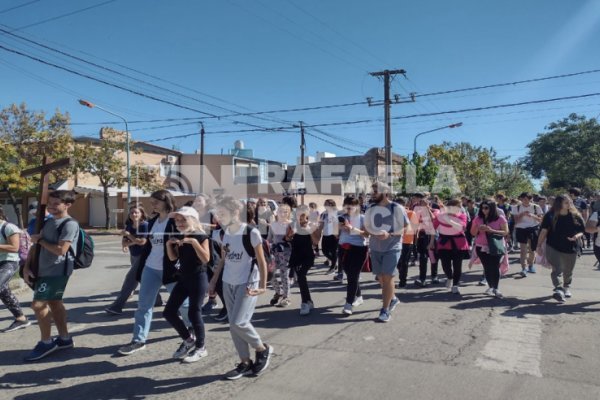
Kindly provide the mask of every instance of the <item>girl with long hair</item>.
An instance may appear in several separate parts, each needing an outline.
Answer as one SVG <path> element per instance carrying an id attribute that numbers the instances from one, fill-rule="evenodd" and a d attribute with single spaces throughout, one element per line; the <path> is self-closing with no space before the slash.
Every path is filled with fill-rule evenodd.
<path id="1" fill-rule="evenodd" d="M 551 209 L 543 218 L 537 249 L 539 253 L 543 252 L 542 246 L 545 242 L 545 257 L 552 266 L 551 278 L 554 286 L 553 296 L 558 302 L 563 303 L 572 296 L 570 289 L 572 281 L 573 272 L 576 262 L 579 243 L 584 234 L 585 228 L 583 219 L 568 195 L 559 195 L 555 199 Z"/>
<path id="2" fill-rule="evenodd" d="M 489 286 L 485 293 L 502 299 L 503 296 L 498 287 L 500 279 L 500 264 L 504 251 L 506 245 L 505 238 L 509 233 L 508 222 L 505 217 L 499 214 L 496 202 L 492 200 L 484 200 L 480 205 L 477 217 L 473 220 L 470 232 L 474 239 L 474 245 L 477 256 L 483 265 L 485 278 Z M 500 239 L 503 245 L 500 250 L 493 245 L 494 239 Z"/>

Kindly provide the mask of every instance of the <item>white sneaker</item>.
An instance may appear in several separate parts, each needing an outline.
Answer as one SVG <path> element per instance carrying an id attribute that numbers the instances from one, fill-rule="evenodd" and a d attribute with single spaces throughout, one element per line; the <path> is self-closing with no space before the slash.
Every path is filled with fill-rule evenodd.
<path id="1" fill-rule="evenodd" d="M 357 296 L 352 304 L 352 306 L 358 306 L 363 304 L 364 302 L 364 300 L 362 296 Z"/>
<path id="2" fill-rule="evenodd" d="M 191 337 L 190 339 L 183 341 L 179 347 L 173 354 L 173 358 L 179 359 L 183 359 L 187 356 L 189 351 L 195 346 L 195 342 Z"/>
<path id="3" fill-rule="evenodd" d="M 343 313 L 348 315 L 352 315 L 353 311 L 353 305 L 348 303 L 346 303 L 343 308 Z"/>
<path id="4" fill-rule="evenodd" d="M 311 305 L 308 303 L 301 303 L 300 312 L 299 314 L 302 316 L 305 316 L 310 314 L 311 309 Z"/>
<path id="5" fill-rule="evenodd" d="M 564 290 L 564 295 L 566 298 L 570 298 L 572 297 L 572 293 L 570 292 L 569 288 L 565 287 Z"/>
<path id="6" fill-rule="evenodd" d="M 208 355 L 207 351 L 205 347 L 199 348 L 196 347 L 195 349 L 188 353 L 188 355 L 181 361 L 184 363 L 191 363 L 199 361 L 202 358 L 207 356 Z"/>
<path id="7" fill-rule="evenodd" d="M 453 294 L 460 294 L 460 291 L 458 286 L 452 286 L 451 290 Z"/>
<path id="8" fill-rule="evenodd" d="M 494 289 L 494 296 L 498 298 L 503 299 L 504 297 L 502 293 L 497 289 Z"/>
<path id="9" fill-rule="evenodd" d="M 446 287 L 449 291 L 451 289 L 453 284 L 453 280 L 451 279 L 447 279 L 446 282 Z"/>
<path id="10" fill-rule="evenodd" d="M 493 288 L 489 288 L 483 292 L 487 295 L 492 296 L 494 296 L 494 290 Z"/>

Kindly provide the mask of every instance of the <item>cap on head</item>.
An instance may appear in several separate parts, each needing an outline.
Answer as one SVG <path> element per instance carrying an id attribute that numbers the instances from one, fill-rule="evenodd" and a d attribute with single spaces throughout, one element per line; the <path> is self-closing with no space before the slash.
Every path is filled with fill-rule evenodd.
<path id="1" fill-rule="evenodd" d="M 180 215 L 186 217 L 192 217 L 198 220 L 199 218 L 199 214 L 193 207 L 185 206 L 183 207 L 182 207 L 176 211 L 169 214 L 169 218 L 173 218 L 177 215 Z"/>

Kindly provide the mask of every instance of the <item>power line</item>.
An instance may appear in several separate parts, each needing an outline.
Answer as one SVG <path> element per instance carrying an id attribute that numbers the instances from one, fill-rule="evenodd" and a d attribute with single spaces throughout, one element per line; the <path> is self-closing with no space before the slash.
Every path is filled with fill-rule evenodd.
<path id="1" fill-rule="evenodd" d="M 596 69 L 594 70 L 582 71 L 580 72 L 551 76 L 517 81 L 501 83 L 479 86 L 467 88 L 443 91 L 428 93 L 420 94 L 416 93 L 416 97 L 422 97 L 442 95 L 460 92 L 471 91 L 491 88 L 507 86 L 511 86 L 520 84 L 536 82 L 571 77 L 588 74 L 596 73 L 600 72 L 600 69 Z"/>
<path id="2" fill-rule="evenodd" d="M 145 98 L 173 106 L 179 108 L 219 118 L 219 117 L 213 114 L 183 105 L 151 95 L 113 83 L 71 69 L 30 55 L 17 50 L 11 49 L 0 44 L 0 49 L 22 56 L 43 64 L 74 74 L 78 76 L 98 82 Z M 265 129 L 270 129 L 263 127 L 245 122 L 235 121 L 234 122 L 256 128 Z"/>
<path id="3" fill-rule="evenodd" d="M 100 3 L 84 8 L 80 9 L 53 17 L 33 23 L 19 27 L 14 30 L 15 31 L 26 29 L 35 26 L 50 22 L 70 16 L 84 12 L 107 4 L 115 2 L 117 0 L 109 0 L 104 2 Z"/>
<path id="4" fill-rule="evenodd" d="M 279 127 L 258 129 L 236 130 L 219 131 L 209 132 L 205 132 L 206 135 L 225 134 L 235 133 L 258 132 L 292 132 L 289 127 Z M 173 136 L 149 140 L 144 140 L 144 142 L 149 143 L 162 141 L 176 139 L 181 139 L 200 135 L 200 131 L 187 134 Z"/>
<path id="5" fill-rule="evenodd" d="M 9 12 L 35 3 L 39 2 L 41 0 L 33 0 L 23 4 L 5 9 L 4 10 L 0 10 L 0 14 L 8 13 Z"/>
<path id="6" fill-rule="evenodd" d="M 30 43 L 72 59 L 91 65 L 95 67 L 144 84 L 193 101 L 229 112 L 234 112 L 230 116 L 236 116 L 240 114 L 229 109 L 201 100 L 169 89 L 135 77 L 85 59 L 52 47 L 13 33 L 4 29 L 0 28 L 0 32 L 17 38 L 26 42 Z M 211 118 L 228 118 L 229 116 L 218 116 L 211 114 Z M 272 120 L 258 117 L 253 118 L 273 122 Z"/>

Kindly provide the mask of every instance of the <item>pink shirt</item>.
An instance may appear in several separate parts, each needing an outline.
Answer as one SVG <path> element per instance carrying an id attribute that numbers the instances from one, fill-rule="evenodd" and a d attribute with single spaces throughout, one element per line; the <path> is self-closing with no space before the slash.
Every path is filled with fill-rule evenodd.
<path id="1" fill-rule="evenodd" d="M 452 242 L 453 240 L 456 250 L 469 250 L 469 245 L 464 234 L 467 223 L 467 216 L 465 213 L 461 213 L 454 215 L 442 212 L 437 217 L 434 221 L 434 227 L 436 228 L 440 235 L 449 236 L 454 236 L 448 240 L 446 240 L 440 236 L 438 240 L 437 249 L 440 250 L 453 250 Z M 460 227 L 458 227 L 448 221 L 451 220 L 455 223 L 460 224 Z"/>
<path id="2" fill-rule="evenodd" d="M 507 224 L 506 218 L 500 215 L 498 219 L 487 224 L 489 227 L 495 230 L 502 230 L 502 225 Z M 479 246 L 481 247 L 486 246 L 487 248 L 488 244 L 487 236 L 485 232 L 478 232 L 478 233 L 475 239 L 475 246 Z M 476 229 L 480 226 L 484 224 L 483 219 L 478 216 L 473 220 L 472 226 Z"/>

